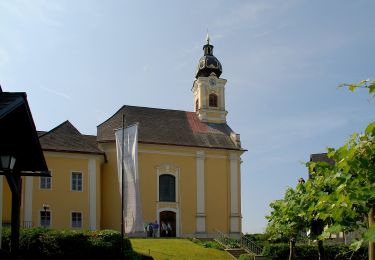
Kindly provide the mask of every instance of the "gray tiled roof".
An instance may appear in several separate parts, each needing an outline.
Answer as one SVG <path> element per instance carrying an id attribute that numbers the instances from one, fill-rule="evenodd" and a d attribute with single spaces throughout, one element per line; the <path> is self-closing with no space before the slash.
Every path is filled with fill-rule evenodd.
<path id="1" fill-rule="evenodd" d="M 214 148 L 225 149 L 242 150 L 242 148 L 236 145 L 229 136 L 233 132 L 227 124 L 217 124 L 201 122 L 195 112 L 189 112 L 183 111 L 132 106 L 124 106 L 111 117 L 97 127 L 97 138 L 98 142 L 111 142 L 115 140 L 114 130 L 122 127 L 122 116 L 125 115 L 126 125 L 130 125 L 135 123 L 139 123 L 139 143 L 145 143 L 164 144 L 186 146 Z"/>
<path id="2" fill-rule="evenodd" d="M 96 140 L 96 136 L 86 135 L 81 134 L 68 120 L 49 131 L 47 132 L 38 131 L 39 139 L 43 150 L 51 151 L 70 152 L 86 153 L 95 154 L 104 154 L 97 146 Z"/>

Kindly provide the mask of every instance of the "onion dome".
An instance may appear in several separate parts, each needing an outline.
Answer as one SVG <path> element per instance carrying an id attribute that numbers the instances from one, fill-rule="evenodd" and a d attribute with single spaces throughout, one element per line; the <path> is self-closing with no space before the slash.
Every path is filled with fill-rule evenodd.
<path id="1" fill-rule="evenodd" d="M 204 56 L 201 57 L 198 64 L 195 78 L 202 77 L 207 77 L 211 75 L 213 72 L 219 78 L 222 73 L 222 68 L 221 64 L 217 58 L 213 55 L 213 45 L 210 45 L 210 39 L 207 33 L 206 43 L 203 47 L 204 52 Z"/>

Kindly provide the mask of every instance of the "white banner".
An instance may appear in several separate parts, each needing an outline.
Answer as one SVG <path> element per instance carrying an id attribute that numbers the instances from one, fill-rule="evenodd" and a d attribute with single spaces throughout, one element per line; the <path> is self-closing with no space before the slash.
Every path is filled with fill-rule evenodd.
<path id="1" fill-rule="evenodd" d="M 122 167 L 124 167 L 124 229 L 125 227 L 124 233 L 131 234 L 138 232 L 144 232 L 143 221 L 141 209 L 141 204 L 139 187 L 138 164 L 138 150 L 137 146 L 138 142 L 138 125 L 134 124 L 124 129 L 124 134 L 122 128 L 115 131 L 116 138 L 118 173 L 119 186 L 121 197 L 122 195 Z M 124 149 L 124 155 L 123 152 L 123 147 Z"/>

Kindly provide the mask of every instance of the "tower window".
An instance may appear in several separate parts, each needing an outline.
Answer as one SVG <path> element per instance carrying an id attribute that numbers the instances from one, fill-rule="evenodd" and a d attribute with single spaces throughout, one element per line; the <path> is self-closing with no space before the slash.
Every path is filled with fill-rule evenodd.
<path id="1" fill-rule="evenodd" d="M 195 111 L 198 111 L 199 109 L 199 99 L 197 99 L 195 103 Z"/>
<path id="2" fill-rule="evenodd" d="M 217 103 L 218 98 L 216 94 L 210 94 L 209 97 L 209 106 L 212 107 L 217 107 L 218 105 L 218 101 Z"/>
<path id="3" fill-rule="evenodd" d="M 164 174 L 159 176 L 159 201 L 163 201 L 174 202 L 176 201 L 175 188 L 175 178 L 173 175 L 165 174 Z"/>

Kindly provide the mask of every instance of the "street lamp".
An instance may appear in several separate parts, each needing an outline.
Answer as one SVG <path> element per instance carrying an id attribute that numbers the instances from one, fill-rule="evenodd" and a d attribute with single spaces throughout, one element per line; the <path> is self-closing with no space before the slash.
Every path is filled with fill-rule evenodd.
<path id="1" fill-rule="evenodd" d="M 12 193 L 11 221 L 11 254 L 16 257 L 18 253 L 19 243 L 20 216 L 20 204 L 21 196 L 20 198 L 21 188 L 21 179 L 20 174 L 14 171 L 14 167 L 16 162 L 16 158 L 12 155 L 0 155 L 0 171 L 2 171 L 5 176 L 7 180 Z"/>
<path id="2" fill-rule="evenodd" d="M 16 158 L 14 156 L 10 155 L 0 155 L 0 169 L 4 171 L 12 171 L 14 167 L 16 160 Z"/>

